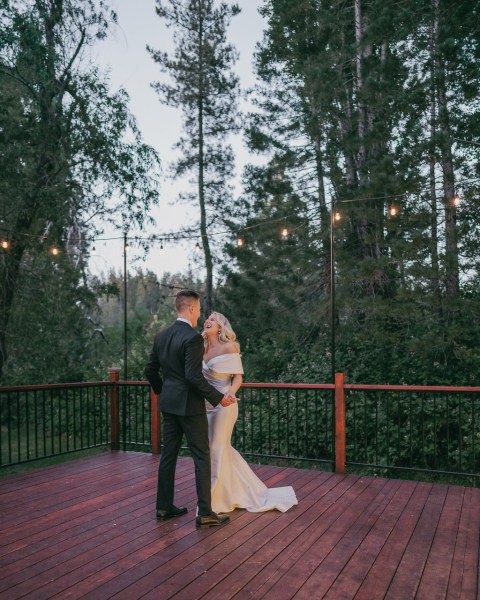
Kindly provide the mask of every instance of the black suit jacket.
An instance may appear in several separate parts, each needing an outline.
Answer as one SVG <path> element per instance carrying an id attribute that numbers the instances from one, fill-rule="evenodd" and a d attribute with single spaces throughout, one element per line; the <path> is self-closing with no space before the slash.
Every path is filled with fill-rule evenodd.
<path id="1" fill-rule="evenodd" d="M 155 393 L 161 394 L 160 407 L 163 412 L 186 416 L 205 413 L 205 398 L 216 407 L 224 395 L 206 381 L 202 372 L 202 364 L 204 345 L 202 336 L 187 323 L 177 320 L 174 324 L 157 334 L 144 372 Z"/>

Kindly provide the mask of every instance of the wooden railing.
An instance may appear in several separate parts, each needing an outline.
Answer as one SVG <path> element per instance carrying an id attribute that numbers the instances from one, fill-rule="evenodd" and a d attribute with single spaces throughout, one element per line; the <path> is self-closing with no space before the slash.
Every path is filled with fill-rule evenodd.
<path id="1" fill-rule="evenodd" d="M 344 373 L 337 373 L 333 384 L 244 383 L 240 391 L 239 418 L 234 432 L 233 445 L 247 457 L 329 464 L 339 474 L 355 468 L 388 474 L 397 470 L 436 473 L 466 477 L 475 483 L 480 477 L 480 387 L 377 385 L 347 384 Z M 145 381 L 120 381 L 120 369 L 110 369 L 109 381 L 0 388 L 0 467 L 100 446 L 108 446 L 112 449 L 141 449 L 157 454 L 161 452 L 161 418 L 158 398 Z"/>

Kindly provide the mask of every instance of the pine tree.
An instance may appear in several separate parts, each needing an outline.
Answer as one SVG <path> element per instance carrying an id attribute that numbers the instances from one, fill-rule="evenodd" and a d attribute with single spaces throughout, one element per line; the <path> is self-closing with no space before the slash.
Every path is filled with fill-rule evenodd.
<path id="1" fill-rule="evenodd" d="M 404 2 L 357 0 L 352 3 L 333 3 L 326 0 L 267 0 L 261 10 L 269 22 L 257 57 L 258 74 L 262 84 L 257 96 L 258 108 L 250 132 L 251 146 L 274 154 L 287 164 L 287 177 L 310 211 L 316 198 L 320 208 L 309 232 L 316 226 L 320 263 L 326 265 L 329 249 L 327 233 L 333 206 L 343 213 L 334 234 L 338 352 L 337 367 L 362 380 L 395 381 L 448 381 L 453 371 L 440 368 L 455 365 L 458 377 L 471 380 L 477 353 L 472 339 L 479 339 L 478 310 L 461 295 L 472 293 L 478 270 L 474 260 L 475 213 L 478 169 L 478 108 L 475 103 L 479 77 L 473 66 L 480 49 L 474 26 L 480 3 L 456 2 L 454 10 L 442 1 Z M 325 332 L 327 313 L 309 312 L 311 331 Z M 317 289 L 326 292 L 329 272 L 325 267 L 317 270 Z M 462 178 L 463 202 L 457 207 L 451 202 Z M 231 275 L 241 282 L 245 265 L 239 260 L 240 272 Z M 464 328 L 470 314 L 473 331 Z M 321 212 L 324 195 L 330 196 Z M 317 299 L 325 304 L 326 294 Z"/>
<path id="2" fill-rule="evenodd" d="M 226 30 L 231 18 L 240 11 L 236 4 L 231 5 L 221 2 L 216 6 L 214 0 L 170 0 L 166 2 L 157 0 L 157 13 L 174 31 L 175 50 L 173 56 L 161 51 L 148 48 L 151 55 L 162 71 L 170 76 L 171 83 L 158 82 L 153 85 L 163 103 L 181 108 L 183 114 L 184 134 L 176 145 L 182 156 L 174 165 L 175 178 L 191 173 L 197 187 L 197 192 L 184 193 L 183 198 L 198 205 L 199 213 L 199 228 L 205 260 L 206 276 L 206 287 L 204 308 L 207 314 L 212 308 L 214 259 L 211 235 L 231 207 L 231 193 L 227 183 L 233 172 L 234 160 L 231 148 L 226 141 L 229 135 L 237 130 L 237 101 L 239 90 L 239 79 L 231 70 L 237 56 L 235 50 L 226 40 Z"/>

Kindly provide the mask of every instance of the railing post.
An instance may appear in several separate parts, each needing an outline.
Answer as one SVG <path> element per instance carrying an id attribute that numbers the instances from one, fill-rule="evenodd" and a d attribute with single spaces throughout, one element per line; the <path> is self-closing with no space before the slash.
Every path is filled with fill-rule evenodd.
<path id="1" fill-rule="evenodd" d="M 151 436 L 152 454 L 157 455 L 161 453 L 161 422 L 159 406 L 160 396 L 155 393 L 151 387 L 150 390 L 151 414 Z"/>
<path id="2" fill-rule="evenodd" d="M 341 474 L 346 474 L 346 414 L 345 391 L 345 373 L 336 373 L 335 376 L 335 472 Z"/>
<path id="3" fill-rule="evenodd" d="M 118 384 L 120 372 L 120 368 L 113 367 L 109 369 L 109 379 L 111 383 L 110 392 L 110 414 L 111 436 L 111 450 L 119 450 L 120 446 L 120 426 L 119 403 L 119 389 Z"/>

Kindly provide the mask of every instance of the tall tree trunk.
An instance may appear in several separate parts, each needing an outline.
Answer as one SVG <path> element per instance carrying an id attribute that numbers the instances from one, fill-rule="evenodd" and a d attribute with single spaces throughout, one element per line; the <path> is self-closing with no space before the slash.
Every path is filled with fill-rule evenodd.
<path id="1" fill-rule="evenodd" d="M 440 276 L 438 246 L 438 214 L 435 176 L 436 154 L 435 149 L 436 129 L 435 72 L 434 50 L 435 46 L 434 34 L 435 35 L 434 26 L 432 26 L 431 41 L 432 73 L 431 79 L 430 110 L 430 141 L 429 164 L 429 182 L 430 194 L 431 216 L 431 247 L 432 275 L 431 279 L 432 285 L 432 291 L 438 308 L 440 308 L 441 293 L 440 284 Z"/>
<path id="2" fill-rule="evenodd" d="M 330 258 L 330 221 L 333 216 L 327 207 L 326 202 L 324 179 L 324 169 L 320 135 L 314 141 L 315 152 L 316 170 L 318 196 L 318 200 L 320 216 L 320 221 L 322 245 L 324 251 L 322 255 L 321 267 L 322 277 L 326 284 L 326 288 L 330 294 L 331 273 Z"/>
<path id="3" fill-rule="evenodd" d="M 355 165 L 355 159 L 352 153 L 344 149 L 343 156 L 345 163 L 345 183 L 349 192 L 353 192 L 357 185 L 357 177 Z M 344 110 L 346 117 L 341 116 L 339 120 L 340 130 L 344 140 L 348 139 L 349 135 L 349 130 L 351 123 L 351 107 L 348 97 L 344 103 Z"/>
<path id="4" fill-rule="evenodd" d="M 356 90 L 358 110 L 358 151 L 357 155 L 358 173 L 360 188 L 363 188 L 367 182 L 367 151 L 365 139 L 368 129 L 368 114 L 364 96 L 364 82 L 363 67 L 364 57 L 370 52 L 365 49 L 363 37 L 364 35 L 364 17 L 362 13 L 362 7 L 361 0 L 355 0 L 355 32 L 356 52 L 355 56 L 356 72 L 356 82 L 355 86 Z M 372 245 L 369 239 L 369 226 L 366 211 L 362 210 L 357 217 L 357 233 L 361 251 L 361 256 L 365 258 L 372 256 Z"/>
<path id="5" fill-rule="evenodd" d="M 365 138 L 367 131 L 367 110 L 363 96 L 364 92 L 363 73 L 363 60 L 365 55 L 365 51 L 363 47 L 363 21 L 361 0 L 355 0 L 355 30 L 356 52 L 355 62 L 356 66 L 356 87 L 359 117 L 358 120 L 358 137 L 359 141 L 358 156 L 358 160 L 359 182 L 362 187 L 366 181 L 366 167 L 367 153 L 365 143 Z"/>
<path id="6" fill-rule="evenodd" d="M 446 255 L 445 266 L 446 270 L 445 277 L 446 298 L 453 298 L 459 295 L 459 264 L 457 230 L 457 210 L 454 202 L 455 192 L 454 172 L 452 148 L 452 140 L 447 95 L 444 60 L 441 54 L 439 43 L 440 18 L 439 11 L 440 0 L 433 0 L 434 6 L 435 69 L 436 75 L 436 86 L 438 109 L 438 120 L 440 139 L 441 167 L 443 179 L 445 226 L 445 247 Z"/>
<path id="7" fill-rule="evenodd" d="M 204 96 L 204 74 L 203 51 L 204 39 L 202 6 L 199 2 L 199 73 L 200 81 L 198 101 L 198 188 L 200 211 L 200 228 L 203 250 L 205 258 L 206 276 L 206 282 L 204 308 L 204 313 L 208 316 L 211 312 L 212 307 L 213 285 L 213 260 L 208 235 L 208 230 L 206 210 L 205 189 L 205 166 L 204 143 L 204 108 L 203 104 Z"/>
<path id="8" fill-rule="evenodd" d="M 352 96 L 353 92 L 351 83 L 352 75 L 351 70 L 340 63 L 337 67 L 339 81 L 344 82 L 340 89 L 343 91 L 343 97 L 339 97 L 339 101 L 342 111 L 339 117 L 339 125 L 343 140 L 348 140 L 354 128 L 353 119 L 353 101 Z M 349 149 L 344 148 L 343 155 L 345 166 L 345 180 L 346 186 L 349 192 L 353 192 L 358 183 L 356 170 L 354 153 Z M 342 30 L 341 37 L 343 47 L 348 46 Z"/>

